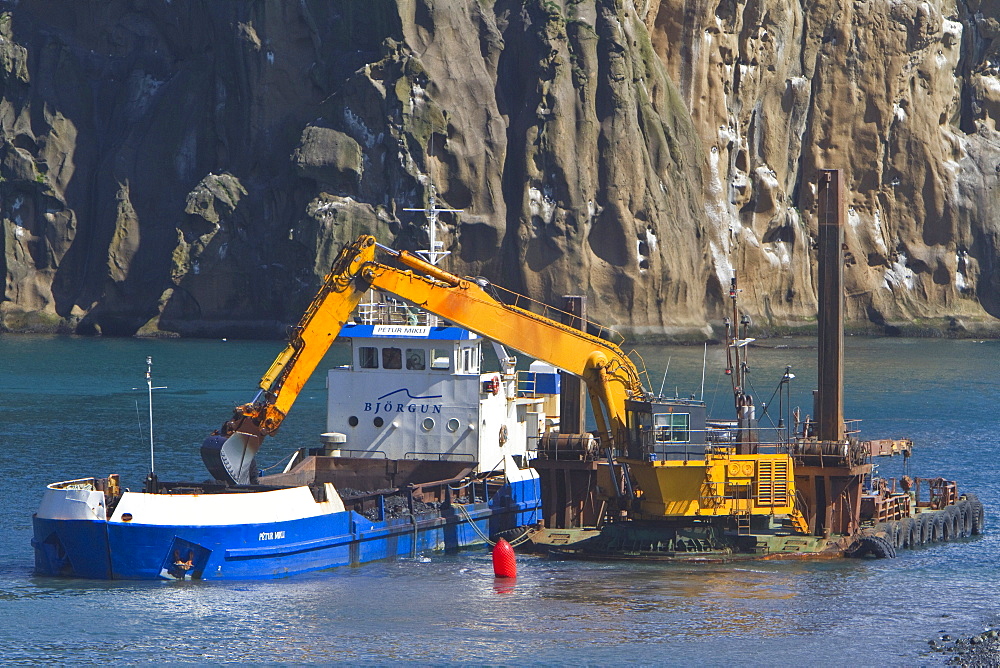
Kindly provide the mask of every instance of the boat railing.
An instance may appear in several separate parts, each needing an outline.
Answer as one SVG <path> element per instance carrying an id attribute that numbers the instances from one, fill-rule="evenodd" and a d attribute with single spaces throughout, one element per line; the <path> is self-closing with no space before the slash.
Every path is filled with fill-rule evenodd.
<path id="1" fill-rule="evenodd" d="M 711 420 L 706 422 L 705 441 L 714 444 L 728 444 L 754 442 L 772 445 L 787 445 L 789 439 L 788 430 L 784 427 L 766 427 L 758 425 L 750 427 L 740 427 L 738 421 Z"/>
<path id="2" fill-rule="evenodd" d="M 913 484 L 913 492 L 917 507 L 936 510 L 958 503 L 959 495 L 956 482 L 942 478 L 915 478 Z"/>
<path id="3" fill-rule="evenodd" d="M 516 375 L 517 389 L 517 395 L 520 397 L 532 397 L 537 396 L 537 388 L 539 384 L 537 379 L 538 373 L 529 371 L 517 371 Z"/>
<path id="4" fill-rule="evenodd" d="M 903 519 L 912 515 L 911 507 L 913 500 L 911 496 L 904 492 L 897 492 L 895 479 L 891 480 L 891 485 L 884 479 L 878 478 L 873 481 L 871 493 L 861 495 L 860 516 L 873 524 Z"/>
<path id="5" fill-rule="evenodd" d="M 548 396 L 559 394 L 556 381 L 552 377 L 558 374 L 546 371 L 520 370 L 516 372 L 517 396 L 524 398 L 544 398 Z"/>
<path id="6" fill-rule="evenodd" d="M 504 484 L 503 476 L 495 476 L 491 473 L 407 485 L 383 490 L 341 495 L 346 509 L 355 511 L 372 521 L 407 518 L 415 522 L 418 516 L 435 510 L 460 505 L 486 503 Z"/>
<path id="7" fill-rule="evenodd" d="M 360 324 L 367 325 L 384 325 L 388 324 L 403 325 L 432 325 L 431 319 L 437 320 L 427 312 L 385 295 L 357 305 L 355 320 Z"/>
<path id="8" fill-rule="evenodd" d="M 791 449 L 788 442 L 784 440 L 785 430 L 764 428 L 740 429 L 735 424 L 720 430 L 718 426 L 712 426 L 703 430 L 677 427 L 659 427 L 642 430 L 640 437 L 644 458 L 650 461 L 683 461 L 704 460 L 706 456 L 730 456 L 739 452 L 746 454 L 789 454 Z"/>
<path id="9" fill-rule="evenodd" d="M 624 344 L 625 338 L 615 330 L 548 305 L 502 287 L 491 284 L 487 289 L 495 299 L 506 305 L 536 314 L 557 322 L 563 323 L 575 329 L 581 329 L 591 335 L 611 342 L 619 346 Z"/>
<path id="10" fill-rule="evenodd" d="M 91 491 L 96 489 L 96 479 L 92 477 L 84 478 L 52 483 L 46 486 L 48 489 L 77 490 L 82 490 Z"/>
<path id="11" fill-rule="evenodd" d="M 389 459 L 386 453 L 380 450 L 347 449 L 340 448 L 342 449 L 336 449 L 340 457 L 359 458 Z"/>
<path id="12" fill-rule="evenodd" d="M 817 432 L 817 421 L 813 418 L 807 418 L 802 422 L 797 424 L 796 429 L 796 434 L 804 438 L 815 437 Z M 844 419 L 845 435 L 849 438 L 856 438 L 861 431 L 859 426 L 862 420 L 856 419 Z"/>
<path id="13" fill-rule="evenodd" d="M 411 451 L 405 453 L 403 459 L 411 460 L 416 459 L 422 459 L 430 460 L 436 458 L 435 461 L 476 461 L 475 456 L 470 453 L 428 452 L 423 452 Z"/>

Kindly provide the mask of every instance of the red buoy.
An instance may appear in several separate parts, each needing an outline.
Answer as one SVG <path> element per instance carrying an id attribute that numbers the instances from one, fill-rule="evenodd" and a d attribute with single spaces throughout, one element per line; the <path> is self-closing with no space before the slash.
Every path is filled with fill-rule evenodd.
<path id="1" fill-rule="evenodd" d="M 492 552 L 492 556 L 495 576 L 499 578 L 516 578 L 516 560 L 514 551 L 510 543 L 501 538 L 494 547 Z"/>

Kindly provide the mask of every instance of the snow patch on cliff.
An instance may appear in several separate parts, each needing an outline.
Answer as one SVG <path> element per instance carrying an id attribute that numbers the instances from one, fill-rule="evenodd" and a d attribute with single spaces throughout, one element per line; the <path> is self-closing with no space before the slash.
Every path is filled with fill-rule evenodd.
<path id="1" fill-rule="evenodd" d="M 954 282 L 957 290 L 961 293 L 964 293 L 969 287 L 965 273 L 967 269 L 967 263 L 966 261 L 967 251 L 959 251 L 956 256 L 956 269 Z"/>
<path id="2" fill-rule="evenodd" d="M 858 239 L 864 230 L 862 223 L 861 217 L 855 207 L 851 206 L 847 208 L 847 225 L 854 239 Z M 848 240 L 845 229 L 845 244 Z"/>
<path id="3" fill-rule="evenodd" d="M 636 241 L 636 248 L 637 260 L 640 274 L 645 274 L 650 266 L 650 258 L 656 250 L 658 240 L 654 231 L 650 228 L 646 228 L 644 235 L 638 237 Z"/>
<path id="4" fill-rule="evenodd" d="M 544 192 L 535 187 L 529 187 L 528 191 L 529 197 L 528 207 L 532 217 L 537 217 L 546 223 L 551 223 L 554 217 L 556 205 L 552 197 L 552 190 L 550 186 L 544 186 Z"/>
<path id="5" fill-rule="evenodd" d="M 884 232 L 882 218 L 880 209 L 875 209 L 873 212 L 873 225 L 874 229 L 873 240 L 877 251 L 885 255 L 888 251 L 884 237 Z"/>
<path id="6" fill-rule="evenodd" d="M 762 246 L 762 249 L 765 258 L 771 266 L 778 268 L 787 268 L 791 266 L 792 258 L 790 251 L 790 243 L 780 241 Z"/>
<path id="7" fill-rule="evenodd" d="M 911 291 L 915 285 L 915 278 L 911 269 L 907 267 L 907 258 L 905 254 L 899 253 L 898 257 L 889 268 L 885 270 L 884 284 L 887 289 L 891 290 L 895 287 L 901 287 Z"/>
<path id="8" fill-rule="evenodd" d="M 721 232 L 720 237 L 721 245 L 714 240 L 709 241 L 709 250 L 712 260 L 712 264 L 721 285 L 727 285 L 734 272 L 729 255 L 732 243 L 739 232 L 731 214 L 726 205 L 727 200 L 721 196 L 725 191 L 721 170 L 720 149 L 716 146 L 712 146 L 709 152 L 708 160 L 709 174 L 706 188 L 711 195 L 705 201 L 705 213 L 712 226 Z M 728 146 L 728 141 L 733 135 L 727 126 L 719 126 L 720 143 Z M 721 231 L 728 230 L 728 234 Z"/>

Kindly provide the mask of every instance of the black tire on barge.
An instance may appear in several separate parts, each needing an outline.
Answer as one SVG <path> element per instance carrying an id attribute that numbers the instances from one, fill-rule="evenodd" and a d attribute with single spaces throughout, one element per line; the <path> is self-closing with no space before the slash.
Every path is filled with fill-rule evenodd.
<path id="1" fill-rule="evenodd" d="M 900 547 L 901 533 L 899 523 L 890 521 L 878 523 L 873 529 L 876 536 L 884 537 L 885 541 L 897 549 Z"/>
<path id="2" fill-rule="evenodd" d="M 847 558 L 861 558 L 870 556 L 876 558 L 896 558 L 896 552 L 895 547 L 885 537 L 878 535 L 865 535 L 855 541 L 844 553 Z"/>
<path id="3" fill-rule="evenodd" d="M 905 519 L 897 521 L 897 542 L 896 547 L 897 551 L 906 547 L 908 537 L 906 534 L 907 528 Z"/>
<path id="4" fill-rule="evenodd" d="M 919 529 L 920 538 L 919 545 L 927 545 L 934 542 L 934 521 L 930 514 L 922 513 L 917 518 Z"/>
<path id="5" fill-rule="evenodd" d="M 971 532 L 972 535 L 981 535 L 985 529 L 985 519 L 983 506 L 976 495 L 967 493 L 966 497 L 970 504 L 972 525 Z"/>
<path id="6" fill-rule="evenodd" d="M 932 542 L 943 542 L 946 540 L 945 535 L 945 518 L 943 512 L 935 512 L 929 516 L 933 526 L 933 533 L 934 537 Z"/>
<path id="7" fill-rule="evenodd" d="M 954 506 L 949 506 L 940 511 L 942 518 L 942 525 L 941 542 L 949 542 L 955 540 L 958 536 L 958 521 L 957 508 Z"/>
<path id="8" fill-rule="evenodd" d="M 900 543 L 899 547 L 911 549 L 919 545 L 919 527 L 916 520 L 912 518 L 904 518 L 900 523 Z"/>
<path id="9" fill-rule="evenodd" d="M 961 528 L 960 537 L 965 538 L 972 536 L 972 504 L 966 497 L 957 502 L 956 507 L 960 515 L 960 526 Z"/>

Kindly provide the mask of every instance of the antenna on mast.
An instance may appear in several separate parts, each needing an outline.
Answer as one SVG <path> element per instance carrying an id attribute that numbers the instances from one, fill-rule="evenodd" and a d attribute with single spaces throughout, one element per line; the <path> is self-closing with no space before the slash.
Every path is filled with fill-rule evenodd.
<path id="1" fill-rule="evenodd" d="M 404 208 L 403 211 L 416 212 L 423 212 L 426 216 L 429 241 L 429 249 L 419 250 L 415 252 L 432 265 L 438 265 L 441 259 L 450 254 L 450 251 L 443 251 L 443 242 L 437 240 L 437 233 L 438 213 L 443 212 L 461 213 L 463 209 L 438 208 L 436 204 L 436 188 L 432 182 L 429 187 L 428 207 L 422 209 L 412 208 Z M 435 325 L 438 321 L 437 316 L 428 314 L 428 324 Z"/>
<path id="2" fill-rule="evenodd" d="M 152 382 L 151 371 L 152 361 L 152 357 L 147 355 L 146 360 L 147 365 L 146 380 L 148 394 L 149 418 L 149 435 L 150 457 L 150 472 L 146 479 L 146 493 L 155 493 L 157 490 L 157 478 L 155 472 L 155 460 L 153 430 L 153 421 L 152 390 L 167 389 L 166 386 L 153 387 Z M 131 388 L 134 390 L 138 390 L 142 388 Z"/>
<path id="3" fill-rule="evenodd" d="M 437 241 L 437 231 L 438 213 L 445 212 L 461 213 L 463 209 L 440 208 L 436 207 L 436 187 L 431 183 L 429 190 L 428 206 L 422 209 L 414 208 L 404 208 L 403 211 L 416 212 L 424 212 L 426 217 L 430 249 L 415 251 L 432 265 L 437 265 L 442 258 L 450 254 L 450 251 L 441 250 L 444 242 Z"/>

